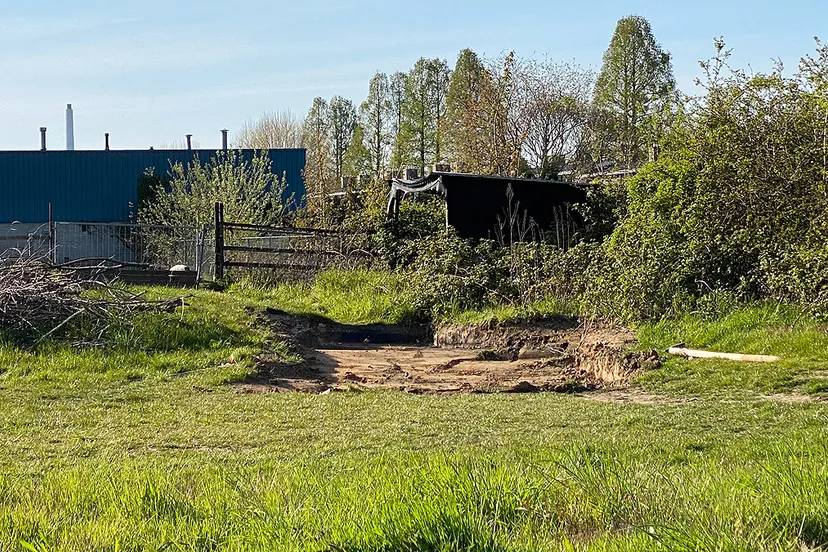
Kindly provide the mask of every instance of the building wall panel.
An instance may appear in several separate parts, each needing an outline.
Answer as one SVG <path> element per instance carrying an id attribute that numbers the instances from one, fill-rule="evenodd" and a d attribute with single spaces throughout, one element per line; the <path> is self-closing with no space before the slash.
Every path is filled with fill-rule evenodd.
<path id="1" fill-rule="evenodd" d="M 214 150 L 112 150 L 108 151 L 0 151 L 0 224 L 16 221 L 23 223 L 45 222 L 48 218 L 48 203 L 52 203 L 54 220 L 85 222 L 128 222 L 137 209 L 137 185 L 139 177 L 147 168 L 154 168 L 157 174 L 168 175 L 171 163 L 180 162 L 186 166 L 197 154 L 203 164 L 215 155 Z M 304 149 L 268 150 L 274 174 L 286 176 L 288 187 L 284 196 L 293 195 L 297 202 L 303 199 L 305 190 L 302 174 L 306 155 Z M 254 150 L 240 150 L 247 160 L 253 159 Z"/>

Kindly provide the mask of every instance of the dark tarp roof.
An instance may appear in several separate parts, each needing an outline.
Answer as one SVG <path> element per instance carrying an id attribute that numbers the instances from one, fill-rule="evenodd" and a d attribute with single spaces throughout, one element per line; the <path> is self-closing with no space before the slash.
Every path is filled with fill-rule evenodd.
<path id="1" fill-rule="evenodd" d="M 510 184 L 513 192 L 513 210 L 516 206 L 521 216 L 525 212 L 542 229 L 547 229 L 554 225 L 563 212 L 568 213 L 567 206 L 586 201 L 586 191 L 564 182 L 454 173 L 434 172 L 423 178 L 412 181 L 394 179 L 390 183 L 388 210 L 389 217 L 396 217 L 399 212 L 399 204 L 408 194 L 435 193 L 445 198 L 447 213 L 447 223 L 456 229 L 459 236 L 469 238 L 495 238 L 495 230 L 498 225 L 498 217 L 504 219 L 509 206 L 507 191 Z"/>

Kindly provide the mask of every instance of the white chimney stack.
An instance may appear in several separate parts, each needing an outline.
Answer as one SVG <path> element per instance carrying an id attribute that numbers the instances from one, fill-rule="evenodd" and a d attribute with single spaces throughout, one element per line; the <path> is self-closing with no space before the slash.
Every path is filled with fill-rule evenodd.
<path id="1" fill-rule="evenodd" d="M 67 104 L 66 113 L 66 151 L 74 151 L 74 138 L 73 115 L 72 104 Z"/>

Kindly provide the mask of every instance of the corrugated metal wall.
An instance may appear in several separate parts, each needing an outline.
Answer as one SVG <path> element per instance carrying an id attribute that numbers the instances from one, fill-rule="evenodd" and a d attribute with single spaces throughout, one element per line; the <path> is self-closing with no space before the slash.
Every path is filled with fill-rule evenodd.
<path id="1" fill-rule="evenodd" d="M 171 163 L 180 162 L 186 165 L 197 154 L 203 164 L 216 154 L 212 150 L 112 150 L 108 151 L 10 151 L 0 152 L 0 223 L 21 222 L 29 224 L 48 221 L 48 203 L 52 203 L 54 220 L 80 222 L 128 222 L 137 204 L 137 185 L 139 177 L 147 168 L 154 168 L 157 174 L 166 175 Z M 285 175 L 288 186 L 286 195 L 292 194 L 298 202 L 306 195 L 301 173 L 304 167 L 306 154 L 304 149 L 268 150 L 274 174 Z M 246 159 L 252 159 L 255 152 L 251 150 L 241 150 Z"/>

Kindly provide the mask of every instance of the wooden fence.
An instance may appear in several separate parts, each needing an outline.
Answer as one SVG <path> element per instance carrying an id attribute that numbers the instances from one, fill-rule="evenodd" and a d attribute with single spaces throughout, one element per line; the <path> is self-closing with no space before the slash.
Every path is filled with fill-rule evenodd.
<path id="1" fill-rule="evenodd" d="M 226 221 L 224 217 L 224 205 L 216 202 L 215 209 L 215 279 L 222 279 L 229 268 L 264 269 L 296 276 L 308 276 L 346 259 L 371 257 L 366 252 L 354 246 L 354 236 L 331 230 L 250 224 Z"/>

